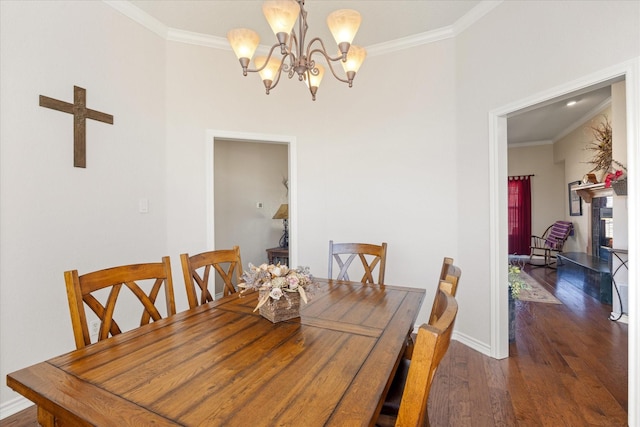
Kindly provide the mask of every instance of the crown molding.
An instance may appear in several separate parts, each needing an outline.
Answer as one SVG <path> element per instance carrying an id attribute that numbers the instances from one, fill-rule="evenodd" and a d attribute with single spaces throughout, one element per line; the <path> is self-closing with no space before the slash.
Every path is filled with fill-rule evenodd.
<path id="1" fill-rule="evenodd" d="M 169 31 L 169 27 L 150 15 L 138 8 L 128 1 L 114 0 L 103 0 L 104 3 L 110 6 L 119 12 L 145 27 L 147 28 L 161 37 L 166 39 Z"/>
<path id="2" fill-rule="evenodd" d="M 166 40 L 171 41 L 202 46 L 226 50 L 232 50 L 227 39 L 225 38 L 208 35 L 200 33 L 192 32 L 171 28 L 168 29 Z"/>
<path id="3" fill-rule="evenodd" d="M 458 35 L 468 28 L 473 24 L 478 21 L 487 14 L 502 3 L 505 0 L 483 0 L 475 7 L 453 24 L 454 35 Z"/>
<path id="4" fill-rule="evenodd" d="M 376 56 L 435 42 L 454 37 L 468 28 L 504 1 L 502 0 L 483 0 L 476 6 L 452 25 L 435 30 L 365 47 L 369 56 Z M 166 40 L 188 44 L 203 46 L 230 51 L 231 49 L 226 38 L 197 33 L 168 27 L 164 24 L 146 13 L 128 1 L 116 0 L 103 0 L 103 2 L 129 18 L 149 29 Z M 259 49 L 268 51 L 270 47 L 260 46 Z"/>
<path id="5" fill-rule="evenodd" d="M 550 145 L 551 145 L 555 142 L 552 140 L 539 140 L 537 141 L 530 141 L 515 143 L 508 143 L 508 147 L 509 149 L 513 148 L 517 148 L 533 146 Z"/>
<path id="6" fill-rule="evenodd" d="M 443 27 L 443 28 L 398 39 L 368 46 L 366 48 L 368 56 L 376 56 L 414 47 L 454 37 L 455 36 L 453 26 Z"/>

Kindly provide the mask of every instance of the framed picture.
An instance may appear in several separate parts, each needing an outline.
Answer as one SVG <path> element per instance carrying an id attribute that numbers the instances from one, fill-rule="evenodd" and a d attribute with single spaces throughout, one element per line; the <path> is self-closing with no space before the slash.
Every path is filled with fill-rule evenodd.
<path id="1" fill-rule="evenodd" d="M 577 194 L 576 189 L 581 183 L 581 181 L 575 181 L 568 184 L 569 208 L 570 216 L 582 216 L 582 198 Z"/>

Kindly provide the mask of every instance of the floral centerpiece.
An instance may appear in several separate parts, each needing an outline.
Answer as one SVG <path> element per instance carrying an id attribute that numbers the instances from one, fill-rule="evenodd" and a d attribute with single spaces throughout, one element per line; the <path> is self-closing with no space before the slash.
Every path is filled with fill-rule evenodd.
<path id="1" fill-rule="evenodd" d="M 259 301 L 253 311 L 259 310 L 263 316 L 274 322 L 285 320 L 299 316 L 300 299 L 306 304 L 312 288 L 315 284 L 307 266 L 291 269 L 285 265 L 263 264 L 256 267 L 249 263 L 249 270 L 242 275 L 243 282 L 237 286 L 244 288 L 242 293 L 251 289 L 259 291 Z"/>

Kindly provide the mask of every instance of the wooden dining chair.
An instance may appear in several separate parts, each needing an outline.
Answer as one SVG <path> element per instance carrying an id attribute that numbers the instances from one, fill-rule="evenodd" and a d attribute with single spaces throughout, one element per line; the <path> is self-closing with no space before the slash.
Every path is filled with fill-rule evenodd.
<path id="1" fill-rule="evenodd" d="M 461 269 L 453 264 L 453 258 L 448 257 L 444 257 L 438 284 L 438 288 L 446 291 L 455 297 L 456 296 L 458 284 L 461 276 Z M 408 336 L 405 351 L 403 357 L 406 359 L 411 359 L 415 343 L 416 335 L 412 330 Z M 436 311 L 436 302 L 439 294 L 436 292 L 429 319 L 429 325 L 437 318 Z"/>
<path id="2" fill-rule="evenodd" d="M 162 257 L 162 262 L 119 266 L 79 275 L 77 270 L 66 271 L 64 274 L 74 336 L 76 347 L 80 349 L 92 343 L 85 308 L 85 304 L 93 311 L 100 321 L 100 325 L 97 337 L 97 341 L 119 334 L 123 331 L 113 317 L 118 299 L 123 288 L 129 289 L 142 305 L 143 310 L 140 322 L 140 326 L 159 320 L 164 317 L 155 305 L 158 294 L 164 285 L 166 307 L 165 318 L 176 313 L 171 270 L 170 257 Z M 99 291 L 107 288 L 111 288 L 106 298 L 102 298 Z M 143 290 L 148 282 L 152 282 L 149 292 Z"/>
<path id="3" fill-rule="evenodd" d="M 393 426 L 402 427 L 429 426 L 428 411 L 428 397 L 435 374 L 441 361 L 448 350 L 455 321 L 458 311 L 458 305 L 455 297 L 445 290 L 446 286 L 442 286 L 438 289 L 434 306 L 436 307 L 436 319 L 428 324 L 421 325 L 418 331 L 412 361 L 403 360 L 391 385 L 376 424 L 381 427 Z"/>
<path id="4" fill-rule="evenodd" d="M 384 284 L 387 244 L 383 242 L 381 245 L 368 244 L 362 243 L 335 243 L 330 239 L 329 246 L 329 255 L 328 278 L 333 279 L 333 273 L 332 275 L 334 260 L 340 269 L 335 280 L 341 280 L 350 281 L 348 271 L 354 259 L 358 256 L 363 270 L 362 283 Z M 376 281 L 373 274 L 376 267 L 378 267 L 378 276 Z"/>
<path id="5" fill-rule="evenodd" d="M 222 280 L 224 284 L 223 293 L 224 297 L 238 291 L 236 287 L 240 282 L 243 272 L 239 245 L 232 248 L 234 249 L 228 249 L 209 251 L 190 256 L 186 253 L 180 255 L 187 296 L 190 309 L 214 300 L 215 290 L 215 281 L 216 273 Z M 198 299 L 197 292 L 201 293 Z"/>

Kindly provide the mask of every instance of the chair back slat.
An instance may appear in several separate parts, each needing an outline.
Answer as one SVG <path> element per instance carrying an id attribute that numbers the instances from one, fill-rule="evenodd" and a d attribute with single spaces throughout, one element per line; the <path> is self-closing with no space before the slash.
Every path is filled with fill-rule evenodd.
<path id="1" fill-rule="evenodd" d="M 160 293 L 161 288 L 164 287 L 166 310 L 166 317 L 176 313 L 170 262 L 169 257 L 163 257 L 160 263 L 134 264 L 110 268 L 81 275 L 75 270 L 66 271 L 64 274 L 75 342 L 78 349 L 91 344 L 91 338 L 85 310 L 85 305 L 93 311 L 100 321 L 97 341 L 119 334 L 123 331 L 114 318 L 116 306 L 123 289 L 129 289 L 141 304 L 143 309 L 141 317 L 140 326 L 162 319 L 162 315 L 156 306 L 156 300 Z M 110 289 L 106 300 L 103 304 L 93 293 L 104 289 Z M 149 293 L 145 292 L 139 284 L 149 280 L 154 280 Z"/>
<path id="2" fill-rule="evenodd" d="M 216 274 L 211 274 L 213 269 L 217 273 L 217 277 L 220 277 L 223 283 L 223 296 L 232 295 L 230 294 L 237 292 L 237 286 L 241 281 L 241 277 L 243 273 L 242 264 L 239 246 L 234 246 L 233 249 L 223 249 L 205 252 L 190 256 L 186 253 L 180 255 L 184 279 L 188 301 L 190 308 L 210 302 L 214 300 L 215 290 L 215 280 Z"/>
<path id="3" fill-rule="evenodd" d="M 377 245 L 364 243 L 334 243 L 332 239 L 329 243 L 329 255 L 328 278 L 333 279 L 333 266 L 334 262 L 338 265 L 339 269 L 336 280 L 343 280 L 347 281 L 351 280 L 348 273 L 354 259 L 358 258 L 361 262 L 361 266 L 363 270 L 363 275 L 359 282 L 365 283 L 384 284 L 387 244 L 383 242 L 381 245 Z M 376 280 L 374 274 L 376 266 L 378 270 L 377 281 Z"/>
<path id="4" fill-rule="evenodd" d="M 443 278 L 441 278 L 438 285 L 438 289 L 445 291 L 455 297 L 458 285 L 461 275 L 461 269 L 451 263 L 447 265 L 447 268 Z M 437 307 L 440 293 L 436 292 L 432 309 L 429 319 L 429 324 L 433 324 L 435 320 L 439 317 L 439 307 Z"/>

